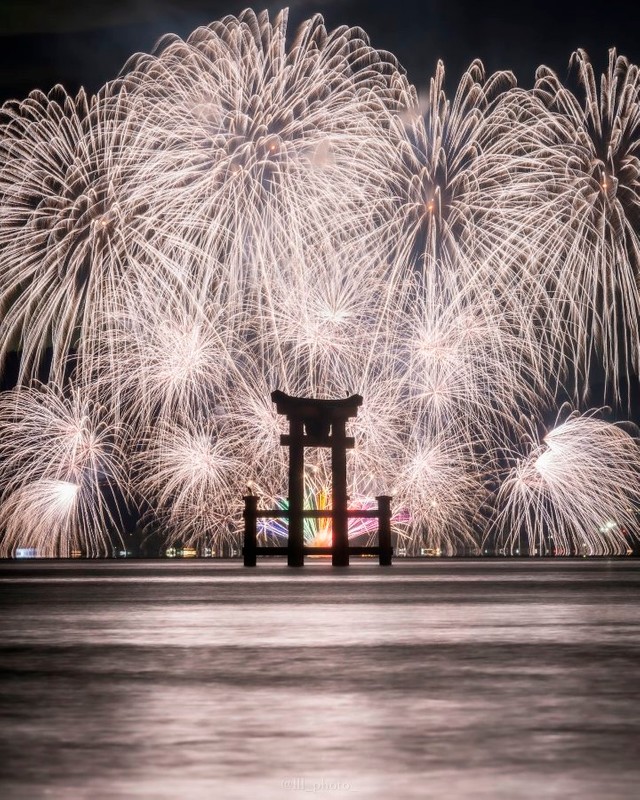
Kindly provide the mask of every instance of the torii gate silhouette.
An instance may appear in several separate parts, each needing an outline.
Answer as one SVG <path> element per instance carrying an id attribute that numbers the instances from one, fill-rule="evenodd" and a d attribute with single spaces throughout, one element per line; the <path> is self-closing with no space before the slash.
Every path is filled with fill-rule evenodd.
<path id="1" fill-rule="evenodd" d="M 348 566 L 350 555 L 378 555 L 380 565 L 391 566 L 393 550 L 391 543 L 391 497 L 384 495 L 376 497 L 378 508 L 371 510 L 348 510 L 346 462 L 346 450 L 354 447 L 354 438 L 346 436 L 346 420 L 356 416 L 363 399 L 359 394 L 342 399 L 329 400 L 292 397 L 276 389 L 271 396 L 279 414 L 286 415 L 290 425 L 289 435 L 281 435 L 281 445 L 289 447 L 289 509 L 257 510 L 258 497 L 244 496 L 244 566 L 256 566 L 257 555 L 286 555 L 290 567 L 303 567 L 305 554 L 332 555 L 332 566 Z M 330 447 L 332 459 L 332 498 L 330 510 L 304 509 L 304 451 L 306 447 Z M 257 522 L 259 518 L 289 518 L 287 546 L 257 546 Z M 348 519 L 358 517 L 378 518 L 378 546 L 350 547 L 348 536 Z M 332 543 L 330 547 L 304 545 L 304 518 L 330 518 L 332 522 Z"/>

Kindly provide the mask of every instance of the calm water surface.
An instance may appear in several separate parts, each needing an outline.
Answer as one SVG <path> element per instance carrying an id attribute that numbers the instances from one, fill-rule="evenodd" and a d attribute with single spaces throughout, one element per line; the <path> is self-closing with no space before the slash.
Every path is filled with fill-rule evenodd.
<path id="1" fill-rule="evenodd" d="M 636 798 L 640 796 L 640 562 L 626 561 L 485 561 L 409 563 L 383 570 L 368 562 L 340 572 L 318 561 L 297 572 L 272 562 L 249 572 L 233 563 L 6 563 L 0 565 L 0 796 L 4 798 L 185 798 L 418 798 Z"/>

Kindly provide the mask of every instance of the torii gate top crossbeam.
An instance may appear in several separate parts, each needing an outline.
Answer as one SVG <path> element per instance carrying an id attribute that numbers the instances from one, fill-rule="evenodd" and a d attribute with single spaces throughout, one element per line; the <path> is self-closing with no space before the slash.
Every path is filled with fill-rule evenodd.
<path id="1" fill-rule="evenodd" d="M 339 429 L 343 429 L 346 420 L 357 416 L 358 408 L 362 405 L 363 399 L 360 395 L 354 394 L 347 398 L 335 399 L 321 399 L 292 397 L 279 390 L 274 390 L 271 397 L 276 406 L 278 414 L 285 415 L 290 423 L 302 423 L 310 439 L 306 443 L 309 447 L 312 443 L 316 446 L 332 446 L 328 434 L 335 423 Z M 288 446 L 290 442 L 290 437 L 282 437 L 282 444 Z M 346 446 L 352 446 L 351 442 Z"/>

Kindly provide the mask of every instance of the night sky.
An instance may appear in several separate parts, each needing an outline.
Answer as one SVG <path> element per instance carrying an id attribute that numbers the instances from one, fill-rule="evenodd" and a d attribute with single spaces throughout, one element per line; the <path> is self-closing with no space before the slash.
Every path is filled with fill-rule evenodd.
<path id="1" fill-rule="evenodd" d="M 500 68 L 514 69 L 521 85 L 530 86 L 536 66 L 544 62 L 565 76 L 570 53 L 579 46 L 587 50 L 598 67 L 605 66 L 608 48 L 614 46 L 633 61 L 640 64 L 640 3 L 538 2 L 514 0 L 512 4 L 450 0 L 425 0 L 415 3 L 370 0 L 328 0 L 314 2 L 291 1 L 291 28 L 314 12 L 322 12 L 330 29 L 342 24 L 359 25 L 367 31 L 375 47 L 391 50 L 406 68 L 412 81 L 420 87 L 426 84 L 438 58 L 445 60 L 449 85 L 454 85 L 459 75 L 473 58 L 480 57 L 490 71 Z M 215 0 L 39 0 L 0 0 L 0 100 L 23 97 L 33 88 L 47 89 L 60 81 L 72 92 L 82 85 L 94 92 L 107 80 L 115 76 L 132 52 L 150 50 L 162 33 L 173 32 L 185 37 L 192 29 L 229 13 L 238 14 L 249 3 Z M 274 14 L 281 4 L 266 5 Z M 254 6 L 256 10 L 266 7 L 264 2 Z"/>

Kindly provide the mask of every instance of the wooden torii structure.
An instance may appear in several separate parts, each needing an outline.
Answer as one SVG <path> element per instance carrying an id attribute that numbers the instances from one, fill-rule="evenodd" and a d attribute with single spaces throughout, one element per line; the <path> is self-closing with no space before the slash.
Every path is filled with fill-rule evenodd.
<path id="1" fill-rule="evenodd" d="M 348 566 L 350 555 L 378 555 L 380 565 L 391 566 L 393 550 L 391 543 L 391 497 L 384 495 L 376 497 L 378 508 L 369 510 L 349 509 L 347 491 L 346 450 L 354 447 L 354 438 L 346 436 L 346 421 L 356 416 L 363 399 L 358 395 L 333 400 L 292 397 L 276 389 L 271 396 L 279 414 L 286 415 L 289 422 L 289 433 L 281 436 L 281 444 L 289 448 L 289 482 L 288 509 L 258 510 L 258 498 L 252 495 L 244 496 L 244 566 L 255 566 L 258 555 L 286 555 L 290 567 L 302 567 L 306 554 L 332 555 L 332 566 Z M 332 477 L 332 497 L 330 510 L 304 509 L 304 451 L 306 447 L 331 447 Z M 277 518 L 288 519 L 288 542 L 286 546 L 257 546 L 257 520 L 262 518 Z M 349 518 L 378 518 L 378 546 L 349 546 L 348 523 Z M 308 518 L 330 518 L 332 525 L 332 546 L 308 546 L 304 544 L 304 520 Z"/>

